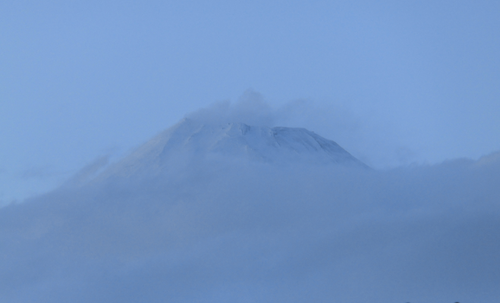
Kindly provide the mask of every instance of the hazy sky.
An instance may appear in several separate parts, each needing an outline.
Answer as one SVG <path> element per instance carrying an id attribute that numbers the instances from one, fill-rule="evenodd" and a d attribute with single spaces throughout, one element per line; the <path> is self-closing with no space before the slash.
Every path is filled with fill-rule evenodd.
<path id="1" fill-rule="evenodd" d="M 187 113 L 220 100 L 236 101 L 249 87 L 261 93 L 270 106 L 289 114 L 288 124 L 306 127 L 338 143 L 354 155 L 376 168 L 427 162 L 432 163 L 459 157 L 477 158 L 500 149 L 498 131 L 500 127 L 500 2 L 492 1 L 151 1 L 21 1 L 5 0 L 0 2 L 0 202 L 24 197 L 51 188 L 94 159 L 106 154 L 118 157 L 180 119 Z"/>

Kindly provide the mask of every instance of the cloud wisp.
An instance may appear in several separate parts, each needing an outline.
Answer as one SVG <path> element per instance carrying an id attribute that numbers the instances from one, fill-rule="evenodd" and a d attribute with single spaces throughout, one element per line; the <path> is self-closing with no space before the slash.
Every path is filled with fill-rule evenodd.
<path id="1" fill-rule="evenodd" d="M 280 106 L 271 106 L 260 93 L 250 89 L 244 93 L 235 104 L 228 101 L 215 103 L 210 106 L 186 115 L 186 117 L 209 124 L 244 123 L 249 125 L 268 126 L 303 127 L 334 140 L 371 167 L 382 168 L 391 168 L 399 166 L 426 162 L 425 157 L 419 153 L 418 148 L 411 148 L 401 133 L 395 132 L 396 127 L 388 122 L 381 123 L 375 119 L 372 110 L 365 109 L 361 112 L 352 108 L 349 104 L 334 101 L 319 103 L 306 99 L 299 99 L 288 102 Z"/>

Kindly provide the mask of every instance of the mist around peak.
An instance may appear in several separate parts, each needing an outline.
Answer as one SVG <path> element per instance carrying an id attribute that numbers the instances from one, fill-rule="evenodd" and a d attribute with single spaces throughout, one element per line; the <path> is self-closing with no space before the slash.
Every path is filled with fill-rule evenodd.
<path id="1" fill-rule="evenodd" d="M 362 162 L 373 168 L 391 168 L 412 163 L 426 163 L 418 151 L 405 145 L 404 141 L 397 137 L 393 125 L 383 125 L 373 120 L 373 116 L 367 108 L 363 114 L 354 109 L 347 103 L 334 100 L 321 103 L 306 98 L 293 100 L 277 105 L 277 103 L 270 103 L 259 93 L 249 88 L 236 102 L 224 101 L 216 102 L 207 107 L 192 112 L 186 115 L 185 118 L 207 125 L 224 125 L 230 123 L 243 123 L 251 126 L 305 128 L 321 136 L 334 141 L 345 149 Z"/>
<path id="2" fill-rule="evenodd" d="M 243 123 L 249 125 L 273 127 L 282 115 L 279 110 L 273 108 L 266 102 L 261 94 L 253 90 L 249 89 L 241 96 L 237 102 L 233 103 L 229 101 L 222 101 L 214 103 L 211 106 L 198 110 L 186 115 L 186 118 L 196 121 L 202 124 L 217 125 L 223 125 L 229 123 Z"/>

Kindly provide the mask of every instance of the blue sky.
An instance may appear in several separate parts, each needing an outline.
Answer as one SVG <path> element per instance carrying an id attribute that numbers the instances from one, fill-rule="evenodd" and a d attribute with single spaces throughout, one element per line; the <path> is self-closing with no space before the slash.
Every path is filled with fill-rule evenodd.
<path id="1" fill-rule="evenodd" d="M 250 1 L 27 1 L 1 1 L 0 9 L 0 201 L 19 199 L 52 188 L 96 158 L 108 154 L 118 157 L 179 120 L 186 114 L 217 101 L 228 100 L 235 101 L 249 88 L 261 93 L 271 107 L 286 108 L 289 101 L 295 106 L 289 125 L 306 127 L 338 143 L 356 156 L 375 167 L 381 168 L 418 163 L 435 163 L 459 157 L 477 158 L 500 149 L 498 134 L 500 127 L 500 34 L 500 3 L 491 1 Z"/>

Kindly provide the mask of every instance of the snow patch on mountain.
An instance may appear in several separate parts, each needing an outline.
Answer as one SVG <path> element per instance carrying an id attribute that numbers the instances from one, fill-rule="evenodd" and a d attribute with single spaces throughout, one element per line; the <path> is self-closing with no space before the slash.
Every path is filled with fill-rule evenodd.
<path id="1" fill-rule="evenodd" d="M 308 164 L 336 164 L 369 168 L 337 144 L 303 128 L 252 126 L 242 123 L 233 123 L 217 124 L 203 123 L 189 118 L 185 118 L 177 124 L 161 133 L 140 147 L 129 156 L 114 165 L 103 174 L 103 176 L 118 176 L 125 177 L 161 173 L 173 167 L 179 167 L 186 163 L 192 163 L 193 159 L 203 160 L 210 159 L 232 159 L 254 161 L 281 165 Z"/>

